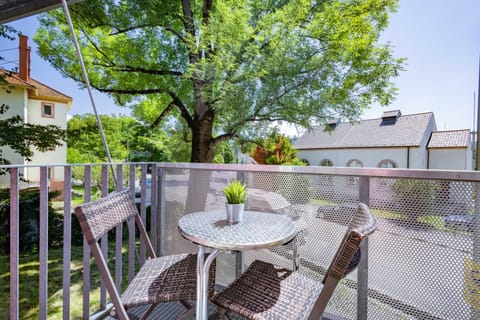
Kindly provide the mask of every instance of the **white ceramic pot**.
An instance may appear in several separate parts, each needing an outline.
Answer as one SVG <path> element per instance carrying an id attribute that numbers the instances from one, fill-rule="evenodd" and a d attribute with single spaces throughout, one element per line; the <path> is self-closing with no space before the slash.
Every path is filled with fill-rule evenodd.
<path id="1" fill-rule="evenodd" d="M 233 204 L 225 203 L 226 211 L 227 222 L 231 224 L 238 223 L 243 219 L 244 208 L 245 204 L 244 203 L 240 204 Z"/>

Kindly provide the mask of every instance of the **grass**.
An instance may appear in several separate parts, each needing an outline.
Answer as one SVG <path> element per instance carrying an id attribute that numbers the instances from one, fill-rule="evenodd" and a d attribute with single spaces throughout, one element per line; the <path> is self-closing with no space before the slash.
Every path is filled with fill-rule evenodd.
<path id="1" fill-rule="evenodd" d="M 434 229 L 442 231 L 454 232 L 468 235 L 468 232 L 453 230 L 446 227 L 442 216 L 434 215 L 422 215 L 416 218 L 417 222 L 433 228 Z M 399 221 L 408 221 L 409 217 L 403 214 L 387 210 L 373 209 L 371 209 L 373 215 L 379 218 L 381 218 Z M 317 199 L 311 199 L 310 203 L 314 205 L 325 206 L 336 206 L 340 204 L 339 202 Z"/>
<path id="2" fill-rule="evenodd" d="M 340 203 L 338 202 L 331 201 L 320 199 L 310 199 L 309 203 L 313 205 L 324 206 L 330 205 L 331 206 L 336 206 Z"/>
<path id="3" fill-rule="evenodd" d="M 402 220 L 406 220 L 407 219 L 404 215 L 390 211 L 377 209 L 371 209 L 372 212 L 376 217 L 388 219 Z M 319 199 L 311 199 L 310 202 L 311 204 L 321 206 L 338 206 L 341 202 L 337 202 Z"/>
<path id="4" fill-rule="evenodd" d="M 445 224 L 443 217 L 439 216 L 435 216 L 429 215 L 431 216 L 422 216 L 418 217 L 417 221 L 418 221 L 425 224 L 430 226 L 437 230 L 448 231 L 452 231 L 452 230 L 446 227 Z"/>
<path id="5" fill-rule="evenodd" d="M 19 270 L 20 274 L 19 279 L 19 319 L 39 319 L 39 313 L 38 299 L 39 295 L 39 258 L 38 253 L 32 253 L 19 256 L 19 261 L 20 265 Z M 49 249 L 48 272 L 48 319 L 59 320 L 63 319 L 63 292 L 62 288 L 63 266 L 63 250 L 60 248 Z M 83 251 L 82 247 L 72 247 L 72 256 L 70 266 L 71 270 L 70 275 L 70 319 L 82 319 L 83 298 L 82 292 L 83 284 L 83 264 L 82 259 Z M 9 255 L 0 255 L 0 290 L 1 294 L 0 305 L 0 319 L 9 319 Z M 90 311 L 93 312 L 99 309 L 100 281 L 98 270 L 94 264 L 92 259 L 91 264 L 90 285 L 92 290 L 90 292 Z M 114 245 L 113 241 L 109 241 L 109 257 L 113 262 L 114 256 Z M 127 267 L 127 255 L 123 253 L 124 273 L 126 273 Z M 110 267 L 113 267 L 113 263 L 109 263 Z"/>

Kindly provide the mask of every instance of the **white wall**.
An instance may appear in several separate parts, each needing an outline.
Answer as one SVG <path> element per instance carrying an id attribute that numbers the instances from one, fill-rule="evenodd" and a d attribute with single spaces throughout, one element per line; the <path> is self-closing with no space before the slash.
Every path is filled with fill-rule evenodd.
<path id="1" fill-rule="evenodd" d="M 322 159 L 328 159 L 332 161 L 334 166 L 345 167 L 349 161 L 355 159 L 361 161 L 364 167 L 377 167 L 382 160 L 393 160 L 401 168 L 406 168 L 407 164 L 407 148 L 359 148 L 357 149 L 332 149 L 310 150 L 299 150 L 297 154 L 299 159 L 306 159 L 310 165 L 319 165 Z M 412 163 L 412 157 L 415 157 L 416 149 L 418 148 L 410 148 L 410 163 Z"/>
<path id="2" fill-rule="evenodd" d="M 428 169 L 428 151 L 427 146 L 430 140 L 432 132 L 437 131 L 435 120 L 433 114 L 425 129 L 424 135 L 421 140 L 419 144 L 418 148 L 410 148 L 411 155 L 410 160 L 410 164 L 409 168 L 416 169 Z"/>
<path id="3" fill-rule="evenodd" d="M 24 118 L 25 110 L 27 103 L 28 97 L 26 89 L 18 88 L 9 89 L 10 92 L 7 92 L 4 88 L 0 88 L 0 104 L 4 104 L 9 106 L 9 108 L 4 114 L 0 114 L 0 119 L 6 119 L 15 116 L 19 115 Z M 2 154 L 3 158 L 7 159 L 13 164 L 24 164 L 24 159 L 20 155 L 16 153 L 9 147 L 0 147 Z"/>
<path id="4" fill-rule="evenodd" d="M 66 122 L 67 114 L 67 104 L 45 100 L 38 100 L 30 99 L 28 105 L 28 122 L 33 124 L 44 125 L 56 125 L 66 130 L 67 120 Z M 58 147 L 53 151 L 41 152 L 35 151 L 35 153 L 30 164 L 66 164 L 66 143 L 60 147 Z M 54 103 L 54 118 L 42 117 L 42 102 Z M 51 173 L 51 180 L 58 181 L 63 181 L 64 177 L 64 172 L 63 167 L 55 167 Z M 31 170 L 28 170 L 28 178 L 32 181 L 39 181 L 39 171 L 36 167 Z"/>
<path id="5" fill-rule="evenodd" d="M 452 148 L 446 148 L 444 149 L 430 149 L 429 169 L 434 169 L 459 170 L 471 170 L 471 161 L 468 161 L 467 150 L 466 148 L 460 148 L 456 149 Z"/>

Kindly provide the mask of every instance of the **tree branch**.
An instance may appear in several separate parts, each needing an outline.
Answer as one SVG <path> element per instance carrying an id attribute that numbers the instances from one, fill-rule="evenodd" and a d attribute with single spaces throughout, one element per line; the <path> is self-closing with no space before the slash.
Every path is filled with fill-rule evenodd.
<path id="1" fill-rule="evenodd" d="M 174 34 L 181 42 L 186 43 L 186 40 L 182 35 L 172 28 L 168 27 L 165 27 L 165 30 L 170 32 Z"/>
<path id="2" fill-rule="evenodd" d="M 213 144 L 216 145 L 224 141 L 227 141 L 237 136 L 235 135 L 237 134 L 230 132 L 218 136 L 213 139 Z"/>
<path id="3" fill-rule="evenodd" d="M 190 128 L 192 128 L 194 123 L 192 118 L 186 107 L 180 99 L 176 94 L 170 91 L 169 94 L 172 99 L 173 99 L 172 103 L 177 106 L 183 119 L 185 120 Z"/>
<path id="4" fill-rule="evenodd" d="M 161 121 L 173 108 L 175 106 L 173 100 L 162 112 L 154 121 L 151 126 L 153 127 L 157 127 Z"/>
<path id="5" fill-rule="evenodd" d="M 138 67 L 128 66 L 120 66 L 114 63 L 112 64 L 114 65 L 108 65 L 97 63 L 98 64 L 93 64 L 95 65 L 105 67 L 109 67 L 115 69 L 116 71 L 129 72 L 136 72 L 145 74 L 162 75 L 182 76 L 183 74 L 182 72 L 167 70 L 155 70 L 142 68 Z"/>
<path id="6" fill-rule="evenodd" d="M 112 32 L 108 35 L 113 36 L 119 35 L 138 29 L 142 29 L 148 27 L 152 27 L 152 28 L 156 27 L 156 25 L 148 24 L 141 24 L 139 25 L 131 26 L 127 28 L 122 29 L 115 26 L 110 25 L 109 27 L 116 30 L 115 32 Z"/>
<path id="7" fill-rule="evenodd" d="M 81 27 L 81 31 L 84 36 L 97 52 L 101 54 L 101 55 L 111 64 L 106 66 L 113 66 L 114 64 L 113 60 L 111 60 L 109 56 L 99 48 L 95 42 L 91 39 L 86 31 L 82 28 Z"/>
<path id="8" fill-rule="evenodd" d="M 208 24 L 211 11 L 213 3 L 213 0 L 204 0 L 203 6 L 202 10 L 203 24 L 206 25 Z"/>
<path id="9" fill-rule="evenodd" d="M 190 5 L 190 1 L 188 0 L 182 0 L 183 15 L 183 19 L 184 25 L 186 32 L 190 34 L 194 39 L 195 37 L 195 32 L 193 20 L 193 12 Z"/>
<path id="10" fill-rule="evenodd" d="M 161 93 L 165 92 L 164 89 L 159 88 L 147 89 L 125 89 L 105 88 L 101 88 L 93 84 L 91 86 L 101 92 L 107 93 L 124 94 L 148 94 Z"/>

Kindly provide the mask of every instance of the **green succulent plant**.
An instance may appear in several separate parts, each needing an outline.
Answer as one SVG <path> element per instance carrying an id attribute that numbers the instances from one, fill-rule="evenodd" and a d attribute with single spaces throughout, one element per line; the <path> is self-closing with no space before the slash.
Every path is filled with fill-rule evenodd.
<path id="1" fill-rule="evenodd" d="M 247 191 L 246 187 L 243 183 L 236 179 L 230 182 L 228 186 L 223 189 L 223 191 L 229 204 L 240 204 L 245 203 L 245 202 L 247 198 Z"/>

